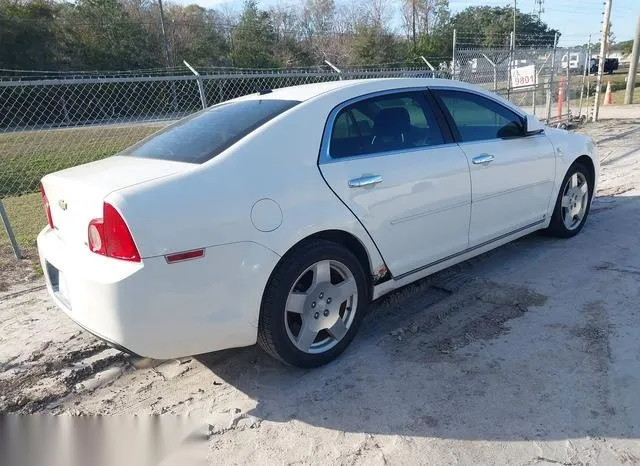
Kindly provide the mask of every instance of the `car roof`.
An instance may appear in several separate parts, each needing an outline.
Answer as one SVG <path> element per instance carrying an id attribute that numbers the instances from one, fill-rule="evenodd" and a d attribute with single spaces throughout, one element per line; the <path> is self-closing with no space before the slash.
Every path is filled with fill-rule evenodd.
<path id="1" fill-rule="evenodd" d="M 344 80 L 316 83 L 273 89 L 269 93 L 257 92 L 235 100 L 271 99 L 304 101 L 345 88 L 351 88 L 355 96 L 377 91 L 400 88 L 439 86 L 455 88 L 464 88 L 477 91 L 482 89 L 470 84 L 454 80 L 431 78 L 380 78 L 376 79 L 366 79 Z"/>

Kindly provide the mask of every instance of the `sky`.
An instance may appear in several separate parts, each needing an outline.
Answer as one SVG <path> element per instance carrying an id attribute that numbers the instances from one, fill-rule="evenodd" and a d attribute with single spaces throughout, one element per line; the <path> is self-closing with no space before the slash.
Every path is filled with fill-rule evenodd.
<path id="1" fill-rule="evenodd" d="M 562 34 L 559 45 L 564 46 L 582 44 L 587 42 L 589 34 L 592 34 L 594 42 L 598 42 L 603 18 L 604 4 L 603 0 L 543 0 L 545 9 L 540 18 L 551 27 L 560 30 Z M 617 41 L 622 41 L 632 39 L 635 30 L 637 17 L 640 13 L 640 0 L 612 0 L 611 25 Z M 470 6 L 513 6 L 513 0 L 449 0 L 451 9 L 454 13 Z M 184 5 L 194 3 L 204 7 L 222 7 L 240 10 L 244 0 L 173 0 Z M 401 17 L 399 9 L 400 0 L 387 0 L 394 11 L 393 18 L 393 27 L 399 31 L 401 27 Z M 534 0 L 516 0 L 519 11 L 530 13 L 538 11 Z M 259 0 L 259 5 L 263 8 L 279 4 L 294 4 L 305 0 Z M 341 0 L 335 1 L 339 4 Z"/>

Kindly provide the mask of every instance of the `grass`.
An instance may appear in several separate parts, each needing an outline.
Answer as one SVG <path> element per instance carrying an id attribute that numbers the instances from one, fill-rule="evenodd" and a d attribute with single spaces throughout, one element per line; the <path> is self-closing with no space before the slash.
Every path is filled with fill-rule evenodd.
<path id="1" fill-rule="evenodd" d="M 107 157 L 118 152 L 163 127 L 163 123 L 153 124 L 141 124 L 28 131 L 18 132 L 0 133 L 0 195 L 18 243 L 27 258 L 34 258 L 36 236 L 46 223 L 46 219 L 41 201 L 40 195 L 37 191 L 40 179 L 46 174 L 73 166 Z M 0 270 L 5 271 L 7 261 L 14 261 L 6 232 L 0 226 Z"/>
<path id="2" fill-rule="evenodd" d="M 612 91 L 612 105 L 622 105 L 624 101 L 625 91 L 624 89 L 616 91 Z M 640 83 L 637 83 L 634 90 L 633 99 L 634 104 L 640 104 Z M 604 93 L 601 93 L 601 102 L 604 102 Z"/>
<path id="3" fill-rule="evenodd" d="M 18 243 L 26 260 L 21 263 L 15 261 L 8 237 L 4 229 L 0 226 L 0 271 L 6 280 L 0 279 L 0 291 L 8 286 L 2 283 L 11 281 L 8 277 L 16 275 L 35 274 L 39 276 L 42 272 L 35 253 L 36 236 L 45 225 L 47 221 L 39 192 L 20 196 L 6 198 L 2 200 Z"/>
<path id="4" fill-rule="evenodd" d="M 140 125 L 110 126 L 14 132 L 0 134 L 0 198 L 34 192 L 37 188 L 39 181 L 45 174 L 113 155 L 159 129 L 163 125 Z"/>
<path id="5" fill-rule="evenodd" d="M 30 249 L 35 246 L 35 240 L 37 235 L 47 223 L 47 221 L 39 192 L 20 196 L 6 198 L 2 200 L 18 243 L 21 248 Z M 0 232 L 0 248 L 9 245 L 9 240 L 3 228 Z"/>

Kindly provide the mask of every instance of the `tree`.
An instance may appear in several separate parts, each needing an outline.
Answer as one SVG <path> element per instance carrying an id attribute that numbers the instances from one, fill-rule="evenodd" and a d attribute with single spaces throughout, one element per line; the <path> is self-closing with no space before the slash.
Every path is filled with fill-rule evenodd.
<path id="1" fill-rule="evenodd" d="M 162 47 L 151 39 L 140 23 L 132 19 L 122 3 L 117 0 L 78 0 L 73 9 L 69 19 L 74 26 L 70 36 L 74 43 L 74 55 L 71 60 L 79 66 L 95 70 L 119 70 L 155 67 L 164 65 L 160 52 Z"/>
<path id="2" fill-rule="evenodd" d="M 59 52 L 56 27 L 54 21 L 56 4 L 48 3 L 42 0 L 37 0 L 32 2 L 23 3 L 4 1 L 0 2 L 0 55 L 0 67 L 15 69 L 49 69 L 54 66 Z"/>
<path id="3" fill-rule="evenodd" d="M 227 41 L 223 33 L 224 27 L 218 14 L 213 10 L 209 10 L 193 4 L 185 7 L 172 5 L 168 12 L 169 23 L 171 26 L 169 31 L 171 56 L 174 63 L 180 63 L 184 60 L 195 66 L 223 66 L 229 64 L 227 57 L 229 50 Z"/>
<path id="4" fill-rule="evenodd" d="M 400 54 L 394 36 L 388 28 L 390 20 L 390 14 L 384 0 L 372 0 L 361 5 L 360 15 L 356 16 L 353 39 L 350 47 L 351 51 L 351 63 L 359 65 L 376 64 L 403 61 L 404 57 Z"/>
<path id="5" fill-rule="evenodd" d="M 245 68 L 255 68 L 274 67 L 278 64 L 274 54 L 276 35 L 268 12 L 258 10 L 256 0 L 246 0 L 239 22 L 234 28 L 231 35 L 231 45 L 230 56 L 234 66 Z"/>
<path id="6" fill-rule="evenodd" d="M 258 0 L 246 0 L 240 12 L 222 6 L 211 10 L 197 5 L 184 6 L 165 0 L 166 32 L 170 64 L 179 65 L 183 59 L 196 66 L 233 66 L 250 68 L 306 66 L 330 61 L 339 67 L 400 62 L 423 55 L 430 59 L 451 57 L 452 29 L 457 28 L 459 47 L 507 47 L 513 24 L 513 10 L 509 7 L 471 7 L 451 16 L 447 0 L 301 0 L 270 7 L 267 11 L 258 8 Z M 167 63 L 157 0 L 0 0 L 0 66 L 7 68 L 66 70 L 119 70 L 164 67 Z M 517 47 L 551 47 L 555 32 L 533 15 L 518 12 L 516 28 Z M 391 25 L 393 1 L 403 5 L 405 38 L 396 35 Z"/>
<path id="7" fill-rule="evenodd" d="M 303 10 L 290 5 L 278 5 L 270 9 L 269 12 L 276 36 L 276 40 L 274 53 L 279 66 L 287 67 L 298 66 L 307 66 L 313 63 L 313 54 L 305 40 L 306 35 L 304 30 L 303 15 Z"/>
<path id="8" fill-rule="evenodd" d="M 363 65 L 380 64 L 398 61 L 398 54 L 395 53 L 397 50 L 394 37 L 388 31 L 382 30 L 370 24 L 361 24 L 356 27 L 356 31 L 351 48 L 353 52 L 352 63 L 358 65 Z"/>
<path id="9" fill-rule="evenodd" d="M 496 7 L 483 6 L 479 7 L 469 7 L 453 16 L 452 25 L 464 38 L 465 46 L 472 47 L 489 47 L 508 46 L 509 35 L 513 28 L 513 9 L 509 7 Z M 521 47 L 546 47 L 553 46 L 554 34 L 559 31 L 550 28 L 535 15 L 523 13 L 516 9 L 516 46 Z"/>
<path id="10" fill-rule="evenodd" d="M 303 10 L 303 15 L 302 19 L 307 36 L 320 35 L 326 35 L 335 31 L 334 23 L 335 25 L 336 6 L 334 0 L 306 0 Z"/>
<path id="11" fill-rule="evenodd" d="M 452 27 L 447 23 L 440 25 L 428 35 L 424 34 L 418 37 L 416 47 L 412 51 L 412 56 L 422 56 L 443 59 L 451 57 L 452 53 Z"/>
<path id="12" fill-rule="evenodd" d="M 434 32 L 440 26 L 447 21 L 449 15 L 448 0 L 402 0 L 401 8 L 405 31 L 407 35 L 412 41 L 415 47 L 418 37 L 422 35 L 428 35 Z"/>
<path id="13" fill-rule="evenodd" d="M 628 40 L 626 41 L 622 41 L 617 43 L 615 48 L 619 50 L 620 50 L 623 55 L 628 55 L 632 53 L 633 41 L 634 40 Z"/>

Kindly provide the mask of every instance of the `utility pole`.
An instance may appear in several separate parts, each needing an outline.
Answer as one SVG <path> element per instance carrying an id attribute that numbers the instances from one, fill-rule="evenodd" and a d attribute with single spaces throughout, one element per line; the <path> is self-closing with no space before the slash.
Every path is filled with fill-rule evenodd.
<path id="1" fill-rule="evenodd" d="M 636 32 L 633 44 L 630 67 L 629 69 L 625 94 L 624 104 L 633 104 L 633 96 L 635 88 L 636 76 L 638 68 L 638 62 L 640 58 L 640 15 L 637 19 Z"/>
<path id="2" fill-rule="evenodd" d="M 168 42 L 166 33 L 164 13 L 162 0 L 158 0 L 159 8 L 160 12 L 161 30 L 163 38 L 164 50 L 165 58 L 167 67 L 170 67 L 171 65 Z"/>
<path id="3" fill-rule="evenodd" d="M 544 0 L 535 0 L 535 4 L 536 4 L 538 9 L 537 12 L 538 19 L 539 19 L 540 21 L 541 15 L 544 11 Z"/>
<path id="4" fill-rule="evenodd" d="M 600 52 L 598 67 L 598 73 L 596 83 L 595 97 L 593 121 L 598 121 L 600 103 L 599 100 L 602 78 L 604 70 L 604 65 L 608 46 L 607 42 L 609 33 L 611 8 L 612 8 L 612 0 L 605 0 L 604 20 L 602 28 Z"/>

